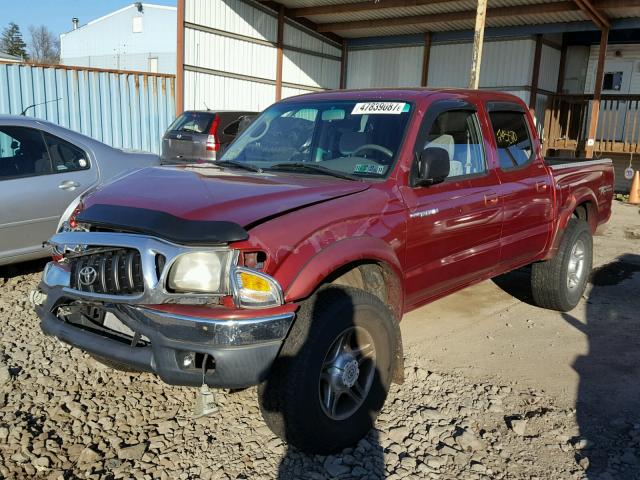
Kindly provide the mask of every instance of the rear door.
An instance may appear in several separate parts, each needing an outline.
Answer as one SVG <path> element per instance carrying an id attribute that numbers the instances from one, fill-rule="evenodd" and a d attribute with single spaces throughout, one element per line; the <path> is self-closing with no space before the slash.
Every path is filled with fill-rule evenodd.
<path id="1" fill-rule="evenodd" d="M 42 243 L 55 233 L 60 216 L 79 193 L 94 184 L 98 178 L 98 171 L 85 151 L 65 140 L 33 128 L 13 126 L 0 126 L 0 220 L 0 258 L 29 256 L 42 251 Z"/>
<path id="2" fill-rule="evenodd" d="M 543 252 L 550 237 L 553 219 L 552 178 L 540 155 L 540 143 L 533 134 L 534 126 L 524 108 L 519 103 L 498 102 L 486 104 L 492 129 L 492 140 L 495 144 L 496 161 L 498 165 L 498 175 L 500 179 L 499 193 L 504 203 L 504 215 L 501 239 L 501 265 L 505 269 L 529 263 L 538 257 Z"/>
<path id="3" fill-rule="evenodd" d="M 499 181 L 486 153 L 488 145 L 484 139 L 476 104 L 457 101 L 442 101 L 432 105 L 426 113 L 414 152 L 418 154 L 426 147 L 437 147 L 445 149 L 450 156 L 450 176 L 442 183 L 426 187 L 406 188 L 403 193 L 409 212 L 407 242 L 406 290 L 409 309 L 421 304 L 429 299 L 467 283 L 492 271 L 498 262 L 502 207 L 496 186 Z"/>

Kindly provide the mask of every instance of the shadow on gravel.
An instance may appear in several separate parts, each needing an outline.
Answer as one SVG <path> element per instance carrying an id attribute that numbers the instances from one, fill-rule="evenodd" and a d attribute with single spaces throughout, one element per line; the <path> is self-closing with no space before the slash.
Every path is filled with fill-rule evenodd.
<path id="1" fill-rule="evenodd" d="M 535 306 L 535 305 L 531 288 L 531 266 L 529 265 L 493 278 L 492 281 L 500 288 L 504 291 L 522 302 Z"/>
<path id="2" fill-rule="evenodd" d="M 8 265 L 0 266 L 0 280 L 7 280 L 15 277 L 42 272 L 49 258 L 35 260 Z"/>
<path id="3" fill-rule="evenodd" d="M 579 376 L 579 385 L 576 408 L 577 421 L 580 429 L 580 438 L 574 439 L 578 462 L 583 457 L 588 458 L 587 478 L 595 480 L 640 479 L 640 346 L 640 255 L 624 254 L 614 261 L 595 270 L 591 278 L 592 287 L 587 303 L 585 324 L 567 312 L 562 314 L 564 320 L 587 336 L 589 345 L 588 354 L 577 358 L 573 366 Z"/>
<path id="4" fill-rule="evenodd" d="M 317 322 L 327 322 L 327 304 L 341 304 L 340 316 L 349 319 L 344 331 L 354 326 L 355 313 L 351 298 L 339 288 L 332 288 L 319 291 L 311 315 L 311 325 L 303 333 L 297 332 L 304 340 L 299 342 L 295 352 L 283 352 L 273 365 L 272 370 L 287 368 L 294 363 L 305 366 L 305 370 L 299 375 L 297 384 L 288 386 L 287 397 L 295 400 L 290 402 L 283 398 L 271 401 L 263 406 L 263 414 L 275 418 L 286 439 L 301 438 L 290 416 L 292 410 L 298 411 L 293 415 L 300 416 L 301 410 L 307 422 L 332 432 L 331 437 L 342 443 L 353 441 L 353 445 L 343 449 L 327 446 L 332 451 L 332 455 L 320 455 L 308 454 L 288 444 L 278 468 L 278 480 L 291 480 L 295 479 L 316 480 L 329 479 L 337 477 L 344 479 L 384 479 L 385 471 L 383 450 L 378 441 L 378 431 L 373 428 L 377 413 L 384 405 L 379 396 L 382 386 L 377 368 L 373 370 L 371 392 L 377 392 L 368 403 L 366 400 L 350 418 L 356 420 L 367 434 L 363 439 L 358 439 L 339 422 L 331 420 L 323 411 L 320 403 L 326 392 L 326 384 L 320 385 L 320 375 L 327 363 L 313 362 L 314 355 L 310 356 L 306 354 L 318 349 L 317 340 L 309 334 Z M 279 375 L 271 375 L 264 386 L 266 395 L 270 389 L 282 389 L 281 385 L 276 384 Z M 346 393 L 339 397 L 337 412 L 346 406 L 345 402 L 351 400 Z M 302 384 L 309 379 L 316 385 L 315 389 L 302 389 Z M 360 366 L 360 375 L 356 381 L 360 382 L 366 369 L 366 360 Z M 347 440 L 350 436 L 356 438 Z"/>

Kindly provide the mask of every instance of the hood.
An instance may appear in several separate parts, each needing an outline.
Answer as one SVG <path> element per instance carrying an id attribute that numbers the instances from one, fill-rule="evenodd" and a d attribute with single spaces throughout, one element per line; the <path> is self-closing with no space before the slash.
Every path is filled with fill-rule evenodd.
<path id="1" fill-rule="evenodd" d="M 87 197 L 84 201 L 85 208 L 98 204 L 134 207 L 164 212 L 180 218 L 191 220 L 233 222 L 247 229 L 261 221 L 309 205 L 360 192 L 370 187 L 366 182 L 351 181 L 314 174 L 293 174 L 286 172 L 265 172 L 261 174 L 211 166 L 188 165 L 186 166 L 145 168 L 110 183 Z"/>

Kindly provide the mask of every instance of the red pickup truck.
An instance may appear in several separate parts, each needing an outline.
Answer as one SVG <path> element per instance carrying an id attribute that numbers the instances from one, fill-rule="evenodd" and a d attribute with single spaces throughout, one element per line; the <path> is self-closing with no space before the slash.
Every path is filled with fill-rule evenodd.
<path id="1" fill-rule="evenodd" d="M 490 91 L 393 89 L 325 92 L 287 99 L 268 108 L 241 134 L 216 163 L 140 170 L 88 194 L 50 242 L 55 253 L 33 298 L 43 331 L 117 366 L 155 373 L 168 384 L 236 388 L 257 385 L 264 419 L 277 435 L 305 451 L 327 453 L 355 442 L 368 431 L 384 403 L 391 382 L 402 382 L 403 360 L 399 323 L 404 313 L 467 286 L 530 264 L 533 296 L 538 306 L 564 311 L 574 308 L 584 291 L 592 264 L 592 233 L 610 217 L 614 181 L 611 161 L 544 160 L 534 122 L 524 102 L 513 96 Z"/>

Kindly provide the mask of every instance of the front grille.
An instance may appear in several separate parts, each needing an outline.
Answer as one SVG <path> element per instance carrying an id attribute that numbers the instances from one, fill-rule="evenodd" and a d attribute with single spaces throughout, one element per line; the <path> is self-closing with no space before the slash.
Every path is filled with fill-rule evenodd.
<path id="1" fill-rule="evenodd" d="M 82 291 L 114 295 L 127 295 L 144 293 L 144 285 L 142 273 L 141 257 L 138 250 L 130 248 L 99 248 L 77 257 L 70 258 L 71 276 L 71 288 Z"/>

